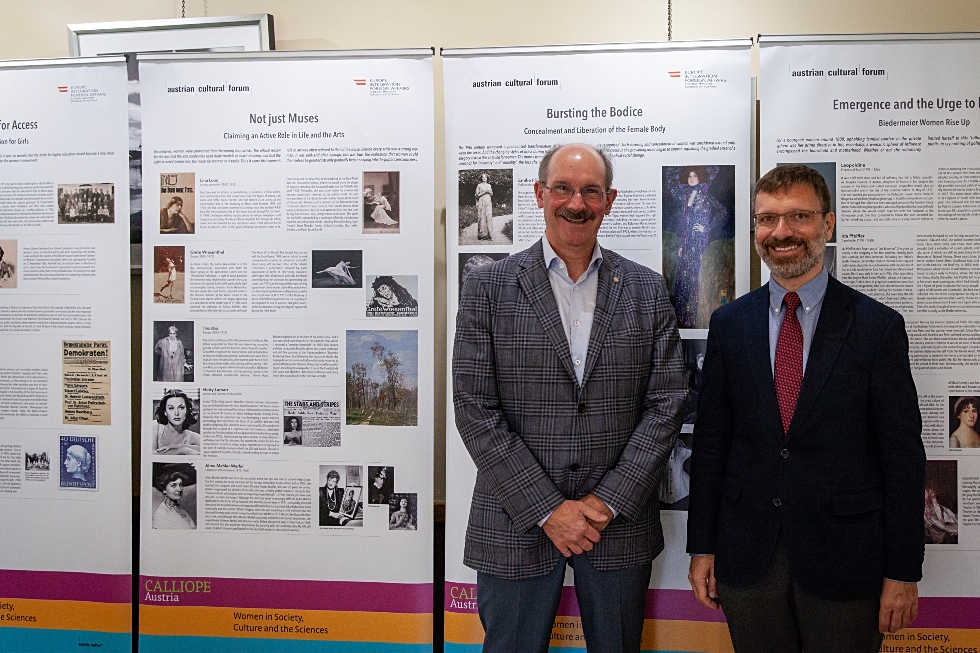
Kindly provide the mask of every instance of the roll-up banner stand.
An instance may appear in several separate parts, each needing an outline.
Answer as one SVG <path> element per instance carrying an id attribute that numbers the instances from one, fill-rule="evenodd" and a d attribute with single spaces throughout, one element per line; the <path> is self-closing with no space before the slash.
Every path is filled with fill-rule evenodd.
<path id="1" fill-rule="evenodd" d="M 832 276 L 903 313 L 910 342 L 910 358 L 923 419 L 922 439 L 928 456 L 924 505 L 926 540 L 924 577 L 919 586 L 919 616 L 909 629 L 885 636 L 883 651 L 968 651 L 980 648 L 980 439 L 976 417 L 980 403 L 980 373 L 975 352 L 980 342 L 980 89 L 980 34 L 924 34 L 920 35 L 760 36 L 761 173 L 781 164 L 805 163 L 822 173 L 831 191 L 837 229 L 824 257 Z"/>
<path id="2" fill-rule="evenodd" d="M 431 50 L 140 56 L 143 129 L 144 300 L 140 644 L 143 651 L 423 651 L 432 649 L 433 305 L 433 91 Z"/>
<path id="3" fill-rule="evenodd" d="M 444 50 L 446 123 L 449 355 L 450 363 L 459 289 L 470 270 L 528 248 L 544 234 L 544 219 L 532 193 L 541 157 L 554 144 L 583 141 L 605 148 L 613 159 L 618 196 L 598 235 L 600 244 L 665 275 L 677 313 L 693 391 L 697 388 L 710 312 L 749 290 L 749 201 L 753 103 L 750 62 L 751 40 L 705 42 Z M 688 478 L 683 465 L 690 452 L 696 392 L 686 409 L 685 427 L 672 454 L 659 497 L 667 547 L 655 562 L 648 595 L 643 649 L 725 651 L 730 645 L 722 615 L 697 605 L 687 582 L 688 557 L 685 552 Z M 445 631 L 446 651 L 477 651 L 484 637 L 476 607 L 476 572 L 463 566 L 463 547 L 475 469 L 454 427 L 451 374 L 447 412 L 447 493 Z M 582 646 L 584 641 L 573 589 L 566 586 L 552 636 L 554 646 Z M 489 210 L 478 203 L 476 186 L 489 183 L 492 192 Z"/>
<path id="4" fill-rule="evenodd" d="M 34 651 L 69 652 L 85 647 L 108 651 L 131 651 L 132 577 L 130 366 L 130 298 L 128 255 L 127 76 L 123 57 L 98 59 L 48 60 L 0 63 L 0 286 L 0 320 L 3 338 L 0 366 L 0 651 L 15 653 Z"/>

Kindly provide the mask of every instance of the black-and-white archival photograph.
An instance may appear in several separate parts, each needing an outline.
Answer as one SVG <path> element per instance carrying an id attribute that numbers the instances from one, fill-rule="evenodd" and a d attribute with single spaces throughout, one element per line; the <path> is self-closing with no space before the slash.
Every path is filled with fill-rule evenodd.
<path id="1" fill-rule="evenodd" d="M 513 168 L 483 168 L 458 171 L 458 199 L 459 245 L 513 245 L 514 213 Z"/>
<path id="2" fill-rule="evenodd" d="M 151 523 L 153 529 L 184 530 L 195 530 L 197 526 L 197 471 L 194 463 L 176 463 L 152 462 L 152 474 Z"/>
<path id="3" fill-rule="evenodd" d="M 418 275 L 368 275 L 366 289 L 366 317 L 418 317 Z"/>
<path id="4" fill-rule="evenodd" d="M 458 297 L 461 296 L 461 292 L 466 280 L 470 273 L 479 268 L 505 258 L 510 255 L 506 252 L 480 252 L 478 253 L 469 252 L 458 254 L 459 260 L 459 274 Z"/>
<path id="5" fill-rule="evenodd" d="M 160 234 L 195 234 L 195 172 L 183 172 L 181 173 L 160 173 Z"/>
<path id="6" fill-rule="evenodd" d="M 400 171 L 369 171 L 363 173 L 362 186 L 363 214 L 363 223 L 362 234 L 396 234 L 400 232 Z"/>
<path id="7" fill-rule="evenodd" d="M 368 466 L 368 505 L 387 505 L 392 495 L 394 488 L 395 469 L 391 466 Z"/>
<path id="8" fill-rule="evenodd" d="M 388 503 L 389 507 L 389 530 L 408 530 L 413 531 L 417 530 L 418 525 L 417 518 L 417 493 L 395 493 L 391 497 Z"/>
<path id="9" fill-rule="evenodd" d="M 185 246 L 154 246 L 154 288 L 153 299 L 154 303 L 185 303 Z"/>
<path id="10" fill-rule="evenodd" d="M 197 455 L 201 453 L 202 442 L 200 434 L 200 390 L 192 388 L 180 388 L 172 387 L 164 389 L 161 399 L 153 399 L 152 425 L 154 453 L 161 455 Z"/>
<path id="11" fill-rule="evenodd" d="M 324 527 L 363 527 L 362 468 L 358 465 L 319 465 L 319 526 Z"/>
<path id="12" fill-rule="evenodd" d="M 361 288 L 363 277 L 362 261 L 363 255 L 363 250 L 313 250 L 311 257 L 312 267 L 311 288 Z"/>
<path id="13" fill-rule="evenodd" d="M 688 396 L 684 406 L 684 424 L 694 424 L 696 420 L 698 396 L 701 382 L 704 359 L 706 351 L 706 339 L 682 339 L 682 346 L 688 378 Z"/>
<path id="14" fill-rule="evenodd" d="M 16 288 L 18 279 L 17 272 L 18 241 L 13 239 L 0 239 L 0 289 L 11 289 Z"/>
<path id="15" fill-rule="evenodd" d="M 57 188 L 58 224 L 77 224 L 114 223 L 115 212 L 114 201 L 114 183 L 84 183 L 82 184 L 59 184 Z"/>
<path id="16" fill-rule="evenodd" d="M 958 460 L 927 460 L 926 466 L 924 508 L 925 544 L 958 544 Z"/>
<path id="17" fill-rule="evenodd" d="M 285 416 L 283 419 L 283 444 L 286 446 L 303 446 L 303 416 Z"/>
<path id="18" fill-rule="evenodd" d="M 154 343 L 154 356 L 153 381 L 167 382 L 190 383 L 194 381 L 194 364 L 193 360 L 194 342 L 194 321 L 154 321 L 152 339 Z"/>
<path id="19" fill-rule="evenodd" d="M 35 470 L 46 471 L 50 471 L 50 459 L 47 452 L 43 451 L 39 452 L 25 452 L 25 471 Z"/>

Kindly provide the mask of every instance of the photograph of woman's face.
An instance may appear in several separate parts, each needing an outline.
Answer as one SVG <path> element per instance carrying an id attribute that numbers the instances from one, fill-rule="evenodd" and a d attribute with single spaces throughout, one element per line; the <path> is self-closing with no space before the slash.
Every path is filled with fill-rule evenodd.
<path id="1" fill-rule="evenodd" d="M 337 477 L 332 476 L 328 476 L 326 483 L 326 487 L 331 490 L 337 487 L 338 481 Z"/>
<path id="2" fill-rule="evenodd" d="M 377 291 L 380 295 L 387 299 L 391 299 L 393 295 L 391 288 L 387 284 L 383 284 L 378 287 Z"/>
<path id="3" fill-rule="evenodd" d="M 173 502 L 179 502 L 183 495 L 183 481 L 181 478 L 177 478 L 166 484 L 164 495 Z"/>
<path id="4" fill-rule="evenodd" d="M 291 419 L 290 420 L 290 430 L 293 431 L 297 431 L 299 430 L 298 421 L 297 419 L 293 418 Z"/>
<path id="5" fill-rule="evenodd" d="M 962 409 L 958 415 L 961 423 L 971 428 L 975 427 L 978 417 L 978 412 L 976 406 L 972 403 L 967 403 Z"/>
<path id="6" fill-rule="evenodd" d="M 169 397 L 167 401 L 165 410 L 167 419 L 170 425 L 176 429 L 182 430 L 187 411 L 186 403 L 182 397 Z"/>
<path id="7" fill-rule="evenodd" d="M 409 502 L 407 498 L 401 498 L 399 502 L 400 509 L 403 511 L 407 511 L 408 506 Z"/>

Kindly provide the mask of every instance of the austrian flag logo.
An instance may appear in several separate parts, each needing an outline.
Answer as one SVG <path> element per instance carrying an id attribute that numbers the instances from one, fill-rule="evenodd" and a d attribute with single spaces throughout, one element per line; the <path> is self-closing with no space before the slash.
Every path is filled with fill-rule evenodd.
<path id="1" fill-rule="evenodd" d="M 681 74 L 681 71 L 668 71 L 668 73 L 669 77 L 674 78 L 680 78 Z"/>
<path id="2" fill-rule="evenodd" d="M 58 86 L 58 91 L 61 93 L 67 93 L 68 91 L 68 86 Z"/>
<path id="3" fill-rule="evenodd" d="M 355 85 L 360 86 L 366 86 L 367 82 L 367 78 L 360 78 L 362 79 L 355 78 L 354 81 Z"/>

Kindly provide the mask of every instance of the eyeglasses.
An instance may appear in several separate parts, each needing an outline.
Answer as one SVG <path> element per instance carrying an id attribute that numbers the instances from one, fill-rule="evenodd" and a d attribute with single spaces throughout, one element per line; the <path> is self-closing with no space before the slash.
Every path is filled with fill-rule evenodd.
<path id="1" fill-rule="evenodd" d="M 572 199 L 576 193 L 581 195 L 583 202 L 588 203 L 597 204 L 604 201 L 607 192 L 595 186 L 591 186 L 576 190 L 564 184 L 559 183 L 552 186 L 544 186 L 555 198 L 561 201 L 568 201 Z"/>
<path id="2" fill-rule="evenodd" d="M 778 226 L 780 219 L 784 220 L 787 226 L 794 229 L 807 226 L 811 224 L 816 216 L 822 216 L 829 212 L 824 210 L 812 211 L 798 210 L 780 214 L 778 213 L 760 213 L 755 215 L 754 218 L 756 228 L 766 230 L 773 230 Z"/>

